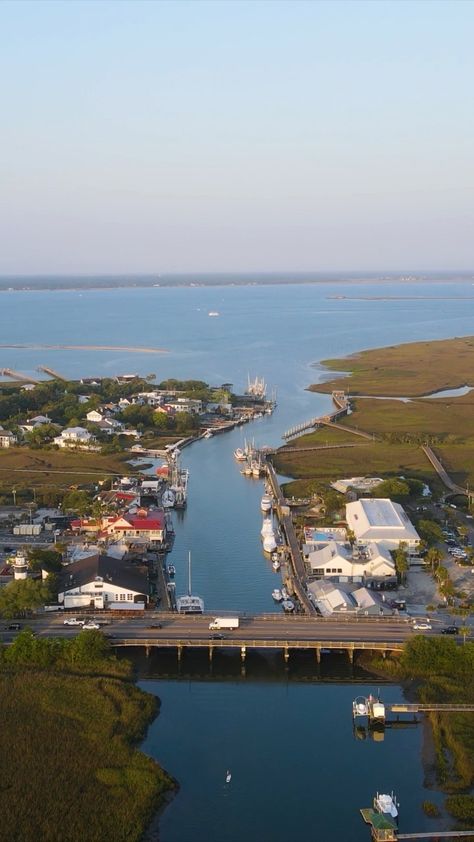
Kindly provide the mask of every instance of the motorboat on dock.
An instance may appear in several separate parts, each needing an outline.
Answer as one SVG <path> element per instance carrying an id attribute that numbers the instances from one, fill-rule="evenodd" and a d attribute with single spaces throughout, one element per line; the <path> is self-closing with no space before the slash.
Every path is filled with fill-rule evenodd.
<path id="1" fill-rule="evenodd" d="M 234 457 L 237 461 L 242 462 L 246 461 L 247 457 L 247 455 L 243 448 L 237 448 L 234 452 Z"/>
<path id="2" fill-rule="evenodd" d="M 282 606 L 286 614 L 287 613 L 291 613 L 295 610 L 295 606 L 294 602 L 290 599 L 283 599 L 281 603 Z"/>
<path id="3" fill-rule="evenodd" d="M 169 576 L 169 577 L 173 578 L 174 577 L 176 573 L 176 569 L 174 565 L 170 564 L 167 568 L 167 572 Z"/>
<path id="4" fill-rule="evenodd" d="M 393 793 L 389 794 L 380 794 L 378 792 L 374 798 L 373 805 L 375 811 L 389 816 L 393 819 L 397 819 L 398 815 L 398 809 L 399 805 L 396 798 Z"/>
<path id="5" fill-rule="evenodd" d="M 282 593 L 280 589 L 275 588 L 272 592 L 272 596 L 275 601 L 278 602 L 282 602 L 283 598 L 283 597 Z"/>
<path id="6" fill-rule="evenodd" d="M 277 558 L 273 558 L 275 556 L 275 553 L 272 553 L 272 556 L 273 560 L 272 561 L 272 566 L 274 571 L 277 572 L 279 571 L 281 566 L 278 557 Z"/>
<path id="7" fill-rule="evenodd" d="M 275 550 L 277 546 L 274 533 L 273 532 L 266 534 L 263 538 L 263 548 L 265 553 L 271 553 Z"/>
<path id="8" fill-rule="evenodd" d="M 269 494 L 264 494 L 261 499 L 261 511 L 264 513 L 269 513 L 272 509 L 272 500 Z"/>

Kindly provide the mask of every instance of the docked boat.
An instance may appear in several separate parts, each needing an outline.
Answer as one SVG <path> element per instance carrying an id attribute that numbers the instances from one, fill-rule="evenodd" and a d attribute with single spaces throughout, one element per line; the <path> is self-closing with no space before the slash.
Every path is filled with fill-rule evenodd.
<path id="1" fill-rule="evenodd" d="M 170 564 L 167 568 L 168 575 L 172 578 L 174 577 L 176 573 L 176 569 L 174 565 Z"/>
<path id="2" fill-rule="evenodd" d="M 248 384 L 247 389 L 245 394 L 260 399 L 264 399 L 266 394 L 266 385 L 264 379 L 257 376 L 252 382 L 250 379 L 250 375 L 248 375 Z"/>
<path id="3" fill-rule="evenodd" d="M 281 603 L 281 604 L 283 608 L 286 613 L 290 613 L 294 611 L 295 610 L 295 606 L 294 602 L 290 599 L 283 599 Z"/>
<path id="4" fill-rule="evenodd" d="M 247 455 L 244 450 L 244 449 L 240 448 L 236 448 L 234 452 L 234 457 L 237 461 L 242 462 L 246 461 L 247 457 Z"/>
<path id="5" fill-rule="evenodd" d="M 213 434 L 212 430 L 208 429 L 207 429 L 203 437 L 207 439 L 211 438 L 213 435 Z"/>
<path id="6" fill-rule="evenodd" d="M 284 585 L 281 590 L 282 592 L 283 598 L 284 600 L 288 600 L 289 599 L 289 595 L 286 587 Z"/>
<path id="7" fill-rule="evenodd" d="M 282 593 L 280 589 L 275 588 L 272 592 L 272 596 L 275 601 L 278 602 L 282 602 L 283 598 L 283 597 Z"/>
<path id="8" fill-rule="evenodd" d="M 374 798 L 373 804 L 374 810 L 384 815 L 390 816 L 394 820 L 398 817 L 398 804 L 393 792 L 390 794 L 379 794 L 378 792 Z"/>
<path id="9" fill-rule="evenodd" d="M 261 499 L 261 510 L 263 513 L 267 513 L 271 511 L 272 507 L 272 501 L 271 497 L 267 494 L 264 494 Z"/>
<path id="10" fill-rule="evenodd" d="M 255 478 L 259 478 L 264 475 L 265 471 L 265 466 L 258 460 L 254 459 L 251 463 L 252 476 Z"/>
<path id="11" fill-rule="evenodd" d="M 263 538 L 263 546 L 264 552 L 271 554 L 275 550 L 277 545 L 273 531 L 270 533 L 266 533 Z"/>
<path id="12" fill-rule="evenodd" d="M 272 566 L 274 571 L 277 572 L 280 570 L 280 562 L 278 558 L 277 556 L 277 558 L 273 558 L 272 562 Z M 272 553 L 272 558 L 275 554 L 276 553 Z"/>
<path id="13" fill-rule="evenodd" d="M 169 508 L 173 508 L 175 501 L 175 495 L 171 489 L 167 488 L 163 493 L 162 498 L 162 505 L 165 509 Z"/>
<path id="14" fill-rule="evenodd" d="M 274 534 L 273 523 L 271 517 L 265 517 L 262 524 L 261 533 L 262 538 L 266 535 L 272 533 L 270 534 Z"/>
<path id="15" fill-rule="evenodd" d="M 204 602 L 202 598 L 192 594 L 191 567 L 191 554 L 189 551 L 188 562 L 188 594 L 177 598 L 176 605 L 178 613 L 183 614 L 200 614 L 204 613 Z"/>

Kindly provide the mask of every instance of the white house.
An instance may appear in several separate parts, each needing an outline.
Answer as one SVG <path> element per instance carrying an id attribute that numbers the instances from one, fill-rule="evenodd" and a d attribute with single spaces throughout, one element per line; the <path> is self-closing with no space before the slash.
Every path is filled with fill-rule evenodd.
<path id="1" fill-rule="evenodd" d="M 393 609 L 376 594 L 364 587 L 359 587 L 348 585 L 339 586 L 329 581 L 314 581 L 308 585 L 308 595 L 320 614 L 328 618 L 333 615 L 380 616 L 394 614 Z"/>
<path id="2" fill-rule="evenodd" d="M 381 543 L 392 549 L 397 548 L 401 542 L 405 542 L 409 548 L 418 546 L 420 541 L 418 534 L 401 505 L 386 498 L 363 498 L 346 504 L 346 519 L 348 526 L 354 533 L 357 540 L 364 543 L 373 542 Z"/>
<path id="3" fill-rule="evenodd" d="M 65 566 L 60 576 L 58 591 L 58 602 L 66 608 L 89 608 L 100 609 L 104 608 L 130 610 L 144 609 L 149 597 L 148 572 L 147 568 L 127 564 L 117 558 L 97 553 L 80 559 Z"/>
<path id="4" fill-rule="evenodd" d="M 102 412 L 96 409 L 89 411 L 86 415 L 86 419 L 91 422 L 96 423 L 103 421 L 106 417 L 105 413 Z"/>
<path id="5" fill-rule="evenodd" d="M 39 415 L 27 420 L 24 424 L 23 423 L 20 428 L 26 432 L 30 432 L 35 429 L 35 428 L 44 424 L 48 424 L 52 423 L 51 419 L 47 416 Z"/>
<path id="6" fill-rule="evenodd" d="M 12 446 L 16 443 L 17 439 L 15 435 L 9 430 L 4 430 L 3 427 L 0 427 L 0 448 L 7 448 Z"/>
<path id="7" fill-rule="evenodd" d="M 396 582 L 396 573 L 394 563 L 388 549 L 375 542 L 370 544 L 362 545 L 355 545 L 353 549 L 349 544 L 334 541 L 316 549 L 304 548 L 310 551 L 305 556 L 306 564 L 310 575 L 320 579 L 325 578 L 340 582 L 346 582 L 369 583 L 380 586 Z"/>
<path id="8" fill-rule="evenodd" d="M 84 427 L 70 427 L 63 430 L 60 435 L 54 438 L 53 442 L 61 448 L 91 449 L 94 438 Z"/>

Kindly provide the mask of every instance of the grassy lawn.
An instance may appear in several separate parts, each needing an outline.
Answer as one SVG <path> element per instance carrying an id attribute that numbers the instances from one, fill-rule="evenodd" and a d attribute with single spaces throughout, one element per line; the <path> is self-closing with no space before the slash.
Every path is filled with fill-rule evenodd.
<path id="1" fill-rule="evenodd" d="M 111 474 L 120 474 L 134 472 L 126 463 L 131 454 L 121 454 L 103 455 L 98 453 L 78 452 L 67 452 L 56 450 L 35 450 L 22 447 L 5 449 L 0 450 L 0 488 L 44 487 L 45 485 L 66 488 L 72 485 L 97 481 Z"/>
<path id="2" fill-rule="evenodd" d="M 341 477 L 360 476 L 379 476 L 383 478 L 402 474 L 407 476 L 429 481 L 432 486 L 437 485 L 435 472 L 419 446 L 407 444 L 391 444 L 384 442 L 362 442 L 358 447 L 299 453 L 286 453 L 284 448 L 272 459 L 279 473 L 301 479 L 329 482 Z M 286 492 L 298 495 L 304 493 L 304 487 L 300 484 L 296 489 L 286 487 Z"/>
<path id="3" fill-rule="evenodd" d="M 31 670 L 16 673 L 0 675 L 0 708 L 2 712 L 0 775 L 3 783 L 0 795 L 3 839 L 23 841 L 72 842 L 138 842 L 149 819 L 173 783 L 154 761 L 137 751 L 134 747 L 156 712 L 156 700 L 129 682 L 110 678 L 63 675 Z"/>
<path id="4" fill-rule="evenodd" d="M 322 360 L 323 365 L 332 370 L 350 372 L 350 376 L 335 379 L 309 387 L 314 391 L 327 393 L 335 389 L 343 389 L 353 395 L 419 396 L 445 389 L 458 387 L 466 384 L 474 386 L 474 336 L 439 341 L 410 343 L 362 352 L 343 359 Z"/>

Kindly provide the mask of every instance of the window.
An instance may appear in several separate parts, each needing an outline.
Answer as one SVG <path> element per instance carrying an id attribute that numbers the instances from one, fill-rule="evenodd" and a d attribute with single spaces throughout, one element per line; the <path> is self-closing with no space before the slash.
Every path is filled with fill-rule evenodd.
<path id="1" fill-rule="evenodd" d="M 132 601 L 133 599 L 133 594 L 129 593 L 127 595 L 127 599 L 128 601 Z"/>
<path id="2" fill-rule="evenodd" d="M 120 593 L 119 595 L 119 599 L 120 601 L 124 601 L 126 597 L 127 596 L 123 593 Z"/>

